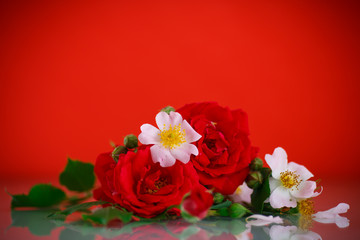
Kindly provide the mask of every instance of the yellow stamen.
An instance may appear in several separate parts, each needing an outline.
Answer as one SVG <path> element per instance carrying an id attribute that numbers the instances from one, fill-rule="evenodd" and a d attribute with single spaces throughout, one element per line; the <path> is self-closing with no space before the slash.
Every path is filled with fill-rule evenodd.
<path id="1" fill-rule="evenodd" d="M 302 180 L 299 180 L 299 178 L 300 176 L 291 171 L 286 170 L 286 171 L 280 173 L 280 179 L 282 183 L 283 186 L 290 189 L 293 187 L 296 187 L 296 189 Z"/>
<path id="2" fill-rule="evenodd" d="M 159 134 L 161 139 L 160 141 L 165 148 L 168 148 L 173 149 L 180 146 L 182 144 L 186 142 L 185 137 L 185 130 L 182 130 L 181 128 L 181 124 L 180 124 L 176 126 L 172 126 L 170 125 L 168 130 L 163 130 Z M 165 125 L 164 124 L 164 129 L 165 129 Z"/>
<path id="3" fill-rule="evenodd" d="M 314 208 L 314 203 L 313 201 L 309 199 L 306 199 L 299 202 L 299 211 L 301 214 L 302 215 L 310 216 L 315 213 Z"/>
<path id="4" fill-rule="evenodd" d="M 238 195 L 240 195 L 242 191 L 240 187 L 240 186 L 236 189 L 235 193 Z"/>
<path id="5" fill-rule="evenodd" d="M 158 192 L 161 188 L 167 185 L 168 185 L 167 179 L 163 178 L 159 178 L 161 179 L 155 181 L 154 186 L 157 188 L 155 189 L 146 188 L 148 189 L 146 190 L 149 194 L 153 194 Z"/>
<path id="6" fill-rule="evenodd" d="M 312 222 L 313 224 L 312 216 L 310 215 L 301 215 L 299 219 L 298 225 L 300 229 L 304 230 L 302 231 L 307 231 L 311 229 L 313 226 Z"/>

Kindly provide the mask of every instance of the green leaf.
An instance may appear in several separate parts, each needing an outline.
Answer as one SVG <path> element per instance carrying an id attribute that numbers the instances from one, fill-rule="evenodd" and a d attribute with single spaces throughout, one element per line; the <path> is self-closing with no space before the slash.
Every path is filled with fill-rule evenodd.
<path id="1" fill-rule="evenodd" d="M 210 208 L 213 210 L 222 209 L 220 208 L 225 208 L 229 207 L 232 203 L 230 200 L 226 200 L 225 202 L 215 205 L 214 205 Z"/>
<path id="2" fill-rule="evenodd" d="M 264 202 L 270 195 L 269 177 L 270 173 L 267 168 L 263 168 L 262 167 L 261 172 L 263 176 L 263 182 L 258 188 L 254 189 L 254 190 L 251 196 L 251 203 L 255 211 L 259 213 L 262 213 L 264 206 Z"/>
<path id="3" fill-rule="evenodd" d="M 12 208 L 19 207 L 48 207 L 56 205 L 63 201 L 66 197 L 65 193 L 60 189 L 55 187 L 50 184 L 37 184 L 32 187 L 28 195 L 23 194 L 19 195 L 13 195 L 12 198 L 11 206 Z"/>
<path id="4" fill-rule="evenodd" d="M 110 207 L 103 208 L 96 211 L 92 214 L 88 215 L 82 215 L 83 220 L 90 220 L 94 222 L 99 224 L 106 225 L 111 221 L 115 219 L 120 219 L 123 223 L 127 223 L 131 221 L 132 217 L 132 213 L 118 209 L 118 208 L 110 206 Z"/>
<path id="5" fill-rule="evenodd" d="M 64 171 L 61 173 L 60 178 L 60 183 L 65 186 L 70 190 L 72 191 L 83 192 L 91 190 L 93 188 L 95 181 L 94 169 L 94 165 L 90 163 L 86 163 L 68 158 L 68 162 L 66 167 Z"/>
<path id="6" fill-rule="evenodd" d="M 90 207 L 98 205 L 106 204 L 108 202 L 102 201 L 94 201 L 92 202 L 88 202 L 75 205 L 72 206 L 62 211 L 59 211 L 49 215 L 48 217 L 50 218 L 57 219 L 61 219 L 66 217 L 66 216 L 78 211 L 81 211 L 88 210 Z"/>
<path id="7" fill-rule="evenodd" d="M 12 198 L 11 204 L 11 208 L 22 207 L 27 207 L 32 205 L 27 195 L 23 194 L 18 194 L 20 195 L 10 195 Z"/>

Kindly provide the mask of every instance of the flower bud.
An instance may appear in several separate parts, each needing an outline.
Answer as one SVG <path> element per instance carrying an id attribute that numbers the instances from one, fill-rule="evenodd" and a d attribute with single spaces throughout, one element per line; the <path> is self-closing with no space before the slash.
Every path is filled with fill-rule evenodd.
<path id="1" fill-rule="evenodd" d="M 217 214 L 220 216 L 227 217 L 230 215 L 229 212 L 228 208 L 226 207 L 222 208 L 221 208 L 217 210 Z"/>
<path id="2" fill-rule="evenodd" d="M 220 193 L 216 192 L 213 197 L 213 200 L 215 204 L 218 204 L 224 201 L 224 196 Z"/>
<path id="3" fill-rule="evenodd" d="M 230 215 L 230 217 L 235 218 L 240 218 L 246 214 L 248 210 L 247 209 L 247 208 L 242 205 L 238 203 L 233 203 L 229 208 L 228 210 Z"/>
<path id="4" fill-rule="evenodd" d="M 252 160 L 249 166 L 250 166 L 250 169 L 254 171 L 260 170 L 263 166 L 263 162 L 260 158 L 256 158 Z"/>
<path id="5" fill-rule="evenodd" d="M 195 188 L 188 194 L 186 195 L 185 196 L 181 204 L 181 214 L 184 219 L 189 222 L 193 223 L 202 219 L 206 217 L 209 210 L 213 203 L 213 198 L 212 194 L 207 191 L 204 187 L 200 186 Z"/>
<path id="6" fill-rule="evenodd" d="M 163 107 L 165 108 L 161 109 L 161 112 L 165 112 L 169 114 L 171 112 L 176 110 L 171 106 L 166 106 L 168 107 Z"/>
<path id="7" fill-rule="evenodd" d="M 125 153 L 127 152 L 127 148 L 123 146 L 118 146 L 113 150 L 112 154 L 112 158 L 113 158 L 115 162 L 118 162 L 119 156 L 120 154 Z"/>
<path id="8" fill-rule="evenodd" d="M 250 172 L 246 179 L 246 182 L 249 188 L 255 189 L 261 184 L 263 179 L 262 174 L 258 171 L 252 171 L 254 172 Z"/>
<path id="9" fill-rule="evenodd" d="M 138 147 L 138 140 L 136 136 L 132 134 L 127 135 L 124 139 L 124 144 L 126 148 L 132 149 Z"/>

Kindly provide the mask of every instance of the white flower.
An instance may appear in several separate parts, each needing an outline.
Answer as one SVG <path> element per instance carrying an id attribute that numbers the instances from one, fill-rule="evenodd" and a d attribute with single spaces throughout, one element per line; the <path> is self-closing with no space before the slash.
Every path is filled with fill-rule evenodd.
<path id="1" fill-rule="evenodd" d="M 174 165 L 177 159 L 185 164 L 190 160 L 191 154 L 198 155 L 198 150 L 196 146 L 190 143 L 194 142 L 200 139 L 201 135 L 196 132 L 189 124 L 185 119 L 184 121 L 180 114 L 176 112 L 169 112 L 171 113 L 161 112 L 156 115 L 156 123 L 159 129 L 149 124 L 143 124 L 140 129 L 142 131 L 138 137 L 138 138 L 141 143 L 146 145 L 153 144 L 153 145 L 150 149 L 152 158 L 155 163 L 159 162 L 162 167 L 169 167 Z"/>
<path id="2" fill-rule="evenodd" d="M 250 203 L 251 201 L 251 194 L 253 193 L 253 189 L 250 189 L 245 182 L 243 184 L 238 187 L 232 195 L 229 195 L 230 199 L 234 202 L 239 203 Z"/>
<path id="3" fill-rule="evenodd" d="M 321 223 L 336 223 L 336 225 L 340 228 L 345 228 L 349 226 L 349 221 L 350 220 L 345 217 L 340 216 L 339 214 L 344 213 L 346 213 L 350 207 L 347 203 L 341 203 L 337 205 L 337 206 L 326 211 L 320 211 L 314 214 L 313 215 L 313 220 L 314 220 Z"/>
<path id="4" fill-rule="evenodd" d="M 233 236 L 237 239 L 235 240 L 249 240 L 253 239 L 252 233 L 251 232 L 251 228 L 247 228 L 245 231 L 239 234 Z"/>
<path id="5" fill-rule="evenodd" d="M 267 216 L 258 214 L 254 214 L 246 218 L 247 225 L 246 223 L 246 225 L 247 227 L 252 226 L 263 226 L 268 225 L 274 223 L 278 224 L 282 224 L 283 222 L 283 220 L 279 217 L 278 216 L 274 217 L 270 215 L 271 216 Z M 249 219 L 254 219 L 252 220 Z"/>
<path id="6" fill-rule="evenodd" d="M 313 191 L 316 189 L 316 181 L 308 181 L 309 178 L 313 177 L 313 174 L 305 167 L 301 165 L 297 164 L 293 162 L 288 163 L 287 155 L 284 149 L 277 147 L 272 155 L 268 154 L 265 155 L 265 159 L 267 163 L 270 167 L 272 171 L 272 177 L 269 179 L 271 194 L 269 198 L 270 203 L 273 208 L 290 207 L 297 207 L 297 200 L 304 199 L 316 196 L 320 194 Z"/>
<path id="7" fill-rule="evenodd" d="M 269 235 L 271 239 L 272 240 L 320 240 L 322 239 L 320 235 L 314 232 L 310 231 L 305 232 L 300 230 L 295 226 L 287 226 L 275 225 L 270 228 Z"/>

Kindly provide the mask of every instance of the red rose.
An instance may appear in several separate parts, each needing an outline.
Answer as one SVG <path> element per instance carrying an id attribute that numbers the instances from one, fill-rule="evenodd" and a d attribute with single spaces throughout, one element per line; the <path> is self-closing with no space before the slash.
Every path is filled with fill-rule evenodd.
<path id="1" fill-rule="evenodd" d="M 233 193 L 239 185 L 243 183 L 248 173 L 249 169 L 248 165 L 256 156 L 258 149 L 251 146 L 249 138 L 249 132 L 247 114 L 241 110 L 230 110 L 227 108 L 221 107 L 216 103 L 210 102 L 189 104 L 177 110 L 182 116 L 182 117 L 188 121 L 195 131 L 202 135 L 202 138 L 194 144 L 198 147 L 199 152 L 199 156 L 192 156 L 191 160 L 199 175 L 201 183 L 210 189 L 215 187 L 215 191 L 228 195 Z"/>
<path id="2" fill-rule="evenodd" d="M 185 214 L 190 214 L 191 217 L 195 217 L 197 219 L 195 220 L 200 220 L 206 217 L 209 209 L 212 206 L 213 202 L 213 198 L 212 194 L 207 191 L 203 186 L 199 185 L 199 187 L 194 188 L 190 193 L 183 201 L 181 206 L 182 212 L 185 212 Z"/>
<path id="3" fill-rule="evenodd" d="M 183 196 L 194 188 L 200 186 L 198 176 L 192 164 L 193 163 L 184 164 L 178 161 L 174 166 L 165 168 L 161 167 L 159 163 L 154 163 L 151 157 L 150 146 L 142 146 L 138 148 L 137 153 L 130 151 L 125 154 L 121 154 L 116 165 L 110 154 L 110 153 L 100 155 L 97 160 L 95 166 L 95 172 L 100 181 L 101 185 L 100 190 L 94 191 L 94 198 L 116 203 L 139 216 L 148 218 L 153 217 L 163 212 L 170 206 L 180 204 Z"/>

